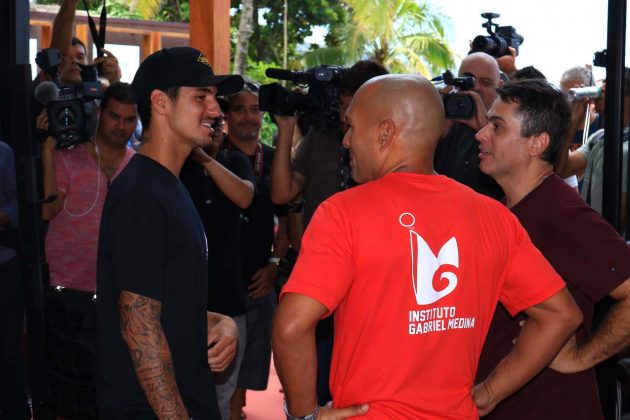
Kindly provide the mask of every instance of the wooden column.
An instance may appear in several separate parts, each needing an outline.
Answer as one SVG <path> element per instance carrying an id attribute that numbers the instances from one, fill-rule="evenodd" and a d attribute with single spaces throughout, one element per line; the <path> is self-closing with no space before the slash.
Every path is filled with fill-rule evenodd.
<path id="1" fill-rule="evenodd" d="M 141 61 L 145 59 L 149 55 L 156 51 L 160 50 L 162 47 L 162 40 L 160 32 L 151 32 L 142 35 L 141 54 Z"/>
<path id="2" fill-rule="evenodd" d="M 43 25 L 39 28 L 41 28 L 40 49 L 48 48 L 50 47 L 52 32 L 52 25 Z"/>
<path id="3" fill-rule="evenodd" d="M 230 0 L 190 0 L 190 46 L 198 49 L 206 55 L 212 65 L 213 69 L 216 74 L 227 74 L 230 70 Z"/>

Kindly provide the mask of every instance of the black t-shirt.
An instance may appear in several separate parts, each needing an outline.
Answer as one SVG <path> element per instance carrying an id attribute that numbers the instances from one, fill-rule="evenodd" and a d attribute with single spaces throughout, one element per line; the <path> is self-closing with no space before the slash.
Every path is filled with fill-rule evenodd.
<path id="1" fill-rule="evenodd" d="M 241 275 L 241 209 L 228 199 L 213 180 L 205 171 L 202 165 L 189 159 L 183 166 L 180 176 L 182 181 L 190 193 L 203 224 L 208 242 L 209 262 L 208 310 L 231 316 L 237 316 L 245 313 L 247 299 L 246 288 Z M 216 159 L 221 164 L 240 178 L 254 182 L 251 165 L 247 157 L 237 150 L 219 152 Z"/>
<path id="2" fill-rule="evenodd" d="M 270 182 L 271 168 L 274 156 L 274 148 L 262 144 L 261 148 L 262 156 L 257 152 L 252 156 L 247 156 L 250 162 L 254 176 L 256 192 L 251 206 L 243 212 L 242 239 L 242 273 L 244 281 L 249 284 L 253 275 L 258 269 L 267 265 L 271 252 L 274 239 L 274 216 L 285 217 L 287 212 L 287 206 L 276 206 L 270 199 Z M 230 142 L 228 138 L 226 142 L 227 150 L 240 150 Z"/>
<path id="3" fill-rule="evenodd" d="M 448 133 L 446 137 L 440 140 L 436 149 L 434 159 L 434 167 L 436 172 L 449 177 L 463 184 L 468 186 L 477 192 L 496 199 L 501 199 L 504 195 L 503 191 L 493 178 L 481 172 L 479 168 L 479 142 L 474 138 L 476 131 L 464 124 L 456 122 Z"/>
<path id="4" fill-rule="evenodd" d="M 220 419 L 212 377 L 207 361 L 207 246 L 201 222 L 187 191 L 181 182 L 159 162 L 137 153 L 111 186 L 104 207 L 101 222 L 97 268 L 98 317 L 97 372 L 97 399 L 101 412 L 116 414 L 117 418 L 141 419 L 154 417 L 137 378 L 128 349 L 120 334 L 117 300 L 121 289 L 158 300 L 162 303 L 161 324 L 170 348 L 179 391 L 190 416 L 196 419 Z"/>

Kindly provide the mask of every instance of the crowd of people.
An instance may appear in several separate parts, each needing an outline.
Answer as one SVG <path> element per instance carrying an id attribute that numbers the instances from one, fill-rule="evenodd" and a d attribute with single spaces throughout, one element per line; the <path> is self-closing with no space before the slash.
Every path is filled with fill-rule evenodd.
<path id="1" fill-rule="evenodd" d="M 363 59 L 347 69 L 337 85 L 339 122 L 325 127 L 305 127 L 298 115 L 272 115 L 278 130 L 274 147 L 261 143 L 260 83 L 242 75 L 216 75 L 204 53 L 190 47 L 171 47 L 153 53 L 140 64 L 131 84 L 123 83 L 116 56 L 105 50 L 96 60 L 104 93 L 85 123 L 86 139 L 67 148 L 51 133 L 46 103 L 39 104 L 33 117 L 40 132 L 47 281 L 44 304 L 48 370 L 46 408 L 59 419 L 240 419 L 245 416 L 247 390 L 266 390 L 272 354 L 285 396 L 284 414 L 287 419 L 395 418 L 400 419 L 602 419 L 630 411 L 623 398 L 604 405 L 595 369 L 601 362 L 626 356 L 630 338 L 630 247 L 602 215 L 605 81 L 594 81 L 589 66 L 570 67 L 555 88 L 534 66 L 517 70 L 514 51 L 500 59 L 479 51 L 466 56 L 457 74 L 474 78 L 474 87 L 461 92 L 475 104 L 471 118 L 445 118 L 442 92 L 422 76 L 391 74 L 379 63 Z M 23 288 L 17 244 L 0 242 L 0 274 L 7 289 L 2 295 L 0 419 L 30 419 L 21 347 Z M 65 0 L 54 23 L 51 45 L 62 53 L 58 79 L 61 84 L 82 84 L 81 68 L 89 63 L 86 45 L 72 37 L 77 0 Z M 0 230 L 18 225 L 14 158 L 10 147 L 0 141 Z M 600 83 L 602 93 L 597 99 L 568 100 L 567 90 Z M 595 306 L 605 298 L 613 302 L 605 317 L 597 317 Z M 623 134 L 623 170 L 627 171 L 628 127 Z M 51 75 L 41 71 L 33 85 L 46 84 Z M 624 92 L 630 98 L 630 70 L 626 70 Z M 630 126 L 630 102 L 626 104 L 623 123 Z M 625 209 L 626 183 L 622 183 L 622 203 Z"/>

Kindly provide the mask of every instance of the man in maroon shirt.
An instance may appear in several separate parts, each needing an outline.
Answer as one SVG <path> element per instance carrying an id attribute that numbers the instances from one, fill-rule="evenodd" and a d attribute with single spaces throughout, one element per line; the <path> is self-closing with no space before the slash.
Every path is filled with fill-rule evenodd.
<path id="1" fill-rule="evenodd" d="M 497 90 L 500 95 L 488 113 L 488 124 L 475 136 L 480 142 L 480 170 L 495 179 L 504 191 L 506 204 L 521 222 L 534 243 L 566 282 L 584 317 L 583 324 L 548 368 L 518 392 L 497 406 L 487 419 L 550 419 L 595 420 L 603 418 L 593 366 L 625 349 L 630 341 L 630 248 L 610 225 L 553 172 L 553 165 L 566 131 L 570 114 L 568 104 L 559 91 L 543 80 L 524 80 L 511 83 Z M 500 305 L 496 311 L 481 355 L 477 378 L 485 378 L 494 365 L 511 350 L 525 318 L 522 314 L 512 319 Z M 591 334 L 594 305 L 607 295 L 616 301 L 606 320 Z"/>

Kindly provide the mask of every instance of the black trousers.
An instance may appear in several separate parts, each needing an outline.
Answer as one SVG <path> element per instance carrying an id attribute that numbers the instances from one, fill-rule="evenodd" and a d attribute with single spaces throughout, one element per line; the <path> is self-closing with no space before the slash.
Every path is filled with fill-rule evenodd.
<path id="1" fill-rule="evenodd" d="M 22 329 L 24 312 L 23 285 L 18 259 L 15 257 L 7 262 L 0 265 L 0 419 L 15 420 L 29 419 L 30 415 L 27 402 L 25 381 L 24 364 L 20 349 L 20 341 Z"/>

